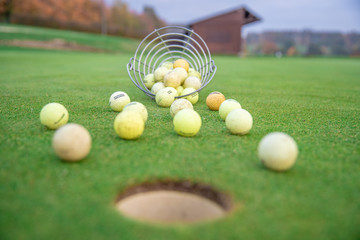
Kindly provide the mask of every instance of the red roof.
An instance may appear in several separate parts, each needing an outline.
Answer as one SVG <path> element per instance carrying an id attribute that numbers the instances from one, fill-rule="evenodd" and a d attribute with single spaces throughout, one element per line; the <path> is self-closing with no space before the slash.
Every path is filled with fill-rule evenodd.
<path id="1" fill-rule="evenodd" d="M 216 13 L 206 17 L 193 21 L 189 24 L 188 25 L 190 26 L 216 18 L 220 17 L 224 15 L 231 14 L 237 12 L 242 13 L 240 12 L 245 11 L 245 23 L 242 24 L 245 24 L 243 25 L 262 20 L 260 19 L 262 18 L 257 17 L 254 13 L 250 12 L 247 7 L 243 6 L 237 8 L 233 8 L 230 10 L 228 10 Z"/>

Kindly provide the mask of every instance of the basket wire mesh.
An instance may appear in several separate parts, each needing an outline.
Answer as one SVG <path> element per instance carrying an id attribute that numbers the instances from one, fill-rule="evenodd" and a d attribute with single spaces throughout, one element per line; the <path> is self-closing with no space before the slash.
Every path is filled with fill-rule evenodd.
<path id="1" fill-rule="evenodd" d="M 147 74 L 152 73 L 165 62 L 170 61 L 172 62 L 180 58 L 186 59 L 191 67 L 200 73 L 201 77 L 201 87 L 197 90 L 188 94 L 175 97 L 179 98 L 190 95 L 201 90 L 210 83 L 216 72 L 217 68 L 212 58 L 209 50 L 205 42 L 197 33 L 190 29 L 179 26 L 167 26 L 155 30 L 146 36 L 140 43 L 135 52 L 134 58 L 133 56 L 127 65 L 127 72 L 132 82 L 142 91 L 153 99 L 155 96 L 145 85 L 143 80 Z"/>

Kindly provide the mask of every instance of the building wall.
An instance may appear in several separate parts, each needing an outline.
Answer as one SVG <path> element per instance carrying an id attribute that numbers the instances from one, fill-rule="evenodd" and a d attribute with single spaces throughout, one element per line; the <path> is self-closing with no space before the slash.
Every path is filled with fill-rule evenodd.
<path id="1" fill-rule="evenodd" d="M 241 30 L 244 16 L 243 9 L 241 9 L 226 14 L 195 23 L 191 26 L 193 30 L 201 36 L 209 47 L 211 53 L 222 54 L 239 54 L 241 51 Z"/>

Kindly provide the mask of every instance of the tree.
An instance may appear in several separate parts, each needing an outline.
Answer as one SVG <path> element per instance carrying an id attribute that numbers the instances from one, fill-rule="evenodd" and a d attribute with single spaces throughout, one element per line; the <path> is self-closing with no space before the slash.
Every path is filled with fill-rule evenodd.
<path id="1" fill-rule="evenodd" d="M 12 0 L 0 0 L 0 16 L 4 19 L 6 23 L 10 23 L 12 10 Z"/>
<path id="2" fill-rule="evenodd" d="M 322 54 L 321 50 L 321 46 L 317 44 L 311 43 L 308 48 L 306 55 L 320 55 Z"/>
<path id="3" fill-rule="evenodd" d="M 292 46 L 288 48 L 286 52 L 286 55 L 289 56 L 293 56 L 298 53 L 297 52 L 297 51 L 295 46 Z"/>
<path id="4" fill-rule="evenodd" d="M 353 56 L 360 56 L 360 43 L 358 44 L 356 44 L 352 46 L 350 54 Z"/>
<path id="5" fill-rule="evenodd" d="M 271 55 L 275 53 L 278 49 L 277 45 L 275 45 L 277 44 L 271 41 L 264 41 L 262 45 L 262 50 L 263 54 L 267 55 Z"/>
<path id="6" fill-rule="evenodd" d="M 106 34 L 108 31 L 112 34 L 118 34 L 133 37 L 142 37 L 154 29 L 165 25 L 165 23 L 158 18 L 154 10 L 150 7 L 145 7 L 143 13 L 139 14 L 128 9 L 127 5 L 120 0 L 115 0 L 112 5 L 107 6 L 104 0 L 15 0 L 0 0 L 0 16 L 8 16 L 5 18 L 10 19 L 11 12 L 11 21 L 14 23 L 49 27 L 88 31 Z"/>
<path id="7" fill-rule="evenodd" d="M 162 27 L 164 24 L 157 16 L 153 8 L 149 6 L 145 6 L 143 12 L 143 13 L 150 21 L 152 25 L 151 29 Z"/>
<path id="8" fill-rule="evenodd" d="M 60 0 L 28 0 L 24 1 L 18 0 L 13 0 L 13 13 L 18 15 L 30 17 L 34 18 L 45 19 L 51 21 L 56 21 L 62 24 L 67 23 L 74 23 L 78 24 L 89 25 L 100 22 L 99 4 L 97 2 L 90 0 L 74 0 L 70 1 Z"/>
<path id="9" fill-rule="evenodd" d="M 104 1 L 105 0 L 101 0 L 101 27 L 101 33 L 104 35 L 108 34 L 107 33 L 106 12 L 106 7 Z"/>
<path id="10" fill-rule="evenodd" d="M 128 8 L 126 3 L 124 3 L 120 0 L 115 0 L 109 11 L 108 19 L 109 29 L 112 32 L 116 34 L 124 35 L 125 33 L 125 29 L 127 29 L 128 21 L 129 16 L 128 18 L 129 13 Z"/>
<path id="11" fill-rule="evenodd" d="M 332 50 L 332 54 L 335 55 L 348 55 L 349 53 L 348 48 L 347 50 L 346 46 L 342 45 L 336 45 L 334 46 L 333 46 Z"/>

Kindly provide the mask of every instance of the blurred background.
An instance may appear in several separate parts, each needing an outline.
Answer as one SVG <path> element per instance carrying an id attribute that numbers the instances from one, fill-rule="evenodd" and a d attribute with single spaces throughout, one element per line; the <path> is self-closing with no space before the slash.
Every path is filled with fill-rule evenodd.
<path id="1" fill-rule="evenodd" d="M 102 35 L 141 39 L 156 28 L 168 25 L 177 25 L 191 27 L 203 37 L 213 53 L 247 56 L 260 56 L 265 55 L 278 56 L 360 56 L 360 0 L 335 0 L 331 1 L 323 0 L 314 1 L 310 0 L 300 0 L 290 1 L 282 0 L 266 1 L 262 0 L 244 1 L 227 0 L 217 1 L 196 1 L 184 0 L 177 2 L 166 0 L 156 0 L 152 1 L 138 0 L 127 1 L 115 0 L 0 0 L 0 40 L 6 38 L 3 34 L 18 30 L 9 28 L 9 24 L 24 25 L 92 33 Z M 0 45 L 10 45 L 15 43 L 8 41 L 1 41 Z"/>

